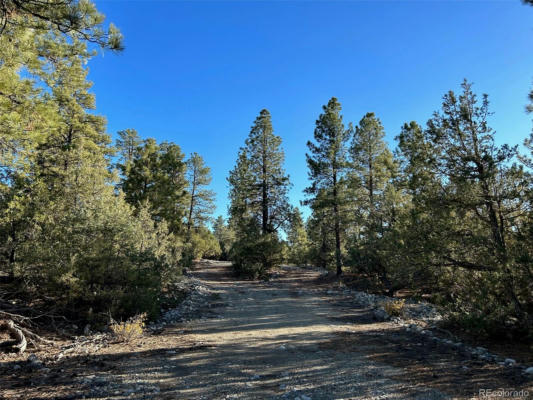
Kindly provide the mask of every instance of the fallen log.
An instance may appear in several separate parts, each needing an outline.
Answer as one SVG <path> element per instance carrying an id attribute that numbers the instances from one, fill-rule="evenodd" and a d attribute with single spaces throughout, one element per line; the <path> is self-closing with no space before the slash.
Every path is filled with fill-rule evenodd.
<path id="1" fill-rule="evenodd" d="M 7 331 L 13 340 L 12 342 L 8 342 L 7 345 L 11 347 L 11 348 L 19 353 L 23 353 L 26 349 L 27 345 L 27 341 L 25 336 L 22 330 L 18 328 L 12 320 L 8 320 L 0 323 L 0 331 Z"/>
<path id="2" fill-rule="evenodd" d="M 33 341 L 42 343 L 50 345 L 55 345 L 55 342 L 50 340 L 45 339 L 32 332 L 27 329 L 20 327 L 20 329 L 27 337 Z"/>

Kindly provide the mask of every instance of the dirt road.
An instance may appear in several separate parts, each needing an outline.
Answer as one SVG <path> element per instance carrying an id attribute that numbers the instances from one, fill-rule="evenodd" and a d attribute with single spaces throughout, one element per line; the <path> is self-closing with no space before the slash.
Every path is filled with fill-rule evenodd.
<path id="1" fill-rule="evenodd" d="M 14 383 L 17 373 L 12 371 L 10 377 L 4 376 L 6 398 L 65 398 L 236 399 L 420 399 L 477 398 L 480 389 L 496 389 L 531 390 L 526 379 L 512 369 L 475 360 L 450 347 L 433 343 L 417 333 L 407 332 L 394 324 L 373 321 L 371 310 L 354 307 L 350 300 L 316 283 L 317 272 L 287 269 L 270 282 L 237 281 L 231 277 L 229 265 L 221 263 L 201 264 L 192 274 L 209 287 L 209 306 L 202 310 L 196 319 L 166 327 L 160 334 L 149 336 L 129 345 L 114 344 L 92 354 L 72 356 L 45 364 L 49 370 L 43 375 L 37 371 L 28 374 L 18 387 Z"/>

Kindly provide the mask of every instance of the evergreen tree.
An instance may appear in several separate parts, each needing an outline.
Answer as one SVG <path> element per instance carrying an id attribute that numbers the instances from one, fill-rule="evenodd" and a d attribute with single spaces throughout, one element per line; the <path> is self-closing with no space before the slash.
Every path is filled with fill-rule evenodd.
<path id="1" fill-rule="evenodd" d="M 432 206 L 435 194 L 441 190 L 441 182 L 437 179 L 436 156 L 435 149 L 421 126 L 414 121 L 403 125 L 400 133 L 396 138 L 398 145 L 395 155 L 400 167 L 401 182 L 398 183 L 404 192 L 406 205 L 398 214 L 397 232 L 395 248 L 395 252 L 402 260 L 402 264 L 401 279 L 406 285 L 431 286 L 438 280 L 439 272 L 432 267 L 430 238 L 434 237 L 433 231 L 436 215 Z"/>
<path id="2" fill-rule="evenodd" d="M 129 203 L 138 208 L 145 204 L 149 205 L 153 218 L 157 221 L 166 221 L 171 232 L 175 234 L 182 234 L 184 230 L 183 220 L 185 215 L 187 205 L 186 180 L 185 174 L 186 164 L 183 160 L 184 156 L 179 146 L 172 143 L 163 143 L 159 146 L 153 138 L 144 141 L 143 145 L 137 148 L 134 158 L 121 184 L 123 190 Z"/>
<path id="3" fill-rule="evenodd" d="M 250 169 L 250 162 L 247 156 L 245 149 L 241 148 L 239 152 L 235 167 L 231 170 L 228 178 L 229 190 L 229 198 L 230 202 L 229 209 L 229 223 L 235 231 L 243 231 L 252 218 L 252 212 L 250 190 L 252 186 L 252 175 Z"/>
<path id="4" fill-rule="evenodd" d="M 366 221 L 362 222 L 366 229 L 366 234 L 372 236 L 382 232 L 384 222 L 381 208 L 384 200 L 383 196 L 392 176 L 393 164 L 392 155 L 384 141 L 385 134 L 384 129 L 379 119 L 375 117 L 374 113 L 367 113 L 356 128 L 351 147 L 351 158 L 353 174 L 356 183 L 361 185 L 362 192 L 357 189 L 356 199 L 357 207 L 366 211 Z"/>
<path id="5" fill-rule="evenodd" d="M 232 259 L 236 268 L 242 272 L 250 273 L 254 275 L 263 273 L 269 268 L 279 262 L 278 257 L 280 242 L 276 232 L 287 223 L 289 207 L 287 195 L 289 180 L 283 169 L 284 156 L 281 146 L 281 139 L 273 133 L 270 113 L 266 110 L 262 110 L 254 122 L 244 147 L 240 151 L 236 166 L 230 173 L 228 180 L 230 187 L 230 222 L 236 233 L 236 239 L 232 252 Z"/>
<path id="6" fill-rule="evenodd" d="M 361 120 L 355 130 L 351 147 L 351 167 L 349 176 L 352 200 L 356 215 L 354 219 L 357 235 L 352 235 L 351 254 L 353 260 L 358 268 L 369 273 L 378 275 L 390 289 L 391 284 L 388 278 L 388 264 L 383 252 L 382 241 L 387 230 L 391 229 L 396 217 L 398 194 L 392 180 L 396 167 L 392 155 L 384 141 L 385 133 L 380 121 L 373 113 L 367 113 Z"/>
<path id="7" fill-rule="evenodd" d="M 218 241 L 221 252 L 221 260 L 227 260 L 229 256 L 229 252 L 232 246 L 235 239 L 234 237 L 234 233 L 230 227 L 226 223 L 222 216 L 218 216 L 215 220 L 213 224 L 213 233 L 215 237 Z"/>
<path id="8" fill-rule="evenodd" d="M 263 234 L 276 232 L 288 220 L 288 203 L 287 192 L 289 185 L 289 180 L 283 169 L 284 156 L 281 146 L 281 138 L 273 134 L 270 113 L 263 109 L 257 118 L 245 143 L 245 147 L 240 150 L 236 166 L 230 173 L 228 180 L 230 187 L 230 216 L 237 221 L 237 225 L 248 219 L 255 221 Z"/>
<path id="9" fill-rule="evenodd" d="M 485 325 L 490 325 L 494 328 L 504 324 L 503 320 L 512 315 L 516 320 L 515 326 L 528 330 L 531 326 L 531 316 L 528 312 L 531 302 L 527 281 L 530 270 L 522 261 L 529 258 L 523 253 L 522 232 L 527 232 L 527 199 L 528 177 L 521 168 L 513 163 L 517 148 L 495 145 L 493 131 L 488 124 L 489 108 L 488 96 L 484 95 L 480 103 L 466 80 L 462 85 L 463 92 L 458 96 L 451 91 L 445 95 L 441 111 L 428 122 L 427 141 L 431 142 L 436 153 L 435 171 L 440 189 L 428 197 L 426 205 L 431 215 L 433 225 L 430 240 L 425 242 L 425 252 L 433 257 L 432 263 L 441 267 L 451 267 L 466 285 L 456 285 L 454 296 L 456 300 L 453 305 L 462 315 L 466 311 L 471 319 L 482 319 Z"/>
<path id="10" fill-rule="evenodd" d="M 524 146 L 528 149 L 532 156 L 533 154 L 533 129 L 528 138 L 524 140 Z M 533 159 L 528 156 L 526 156 L 520 155 L 519 157 L 522 162 L 528 167 L 533 170 Z M 533 113 L 533 88 L 529 94 L 530 105 L 529 103 L 526 107 L 526 111 L 529 113 Z"/>
<path id="11" fill-rule="evenodd" d="M 135 129 L 125 129 L 127 130 L 117 131 L 118 137 L 116 141 L 116 147 L 120 156 L 118 166 L 123 174 L 127 174 L 129 168 L 135 157 L 137 149 L 142 143 L 142 141 Z"/>
<path id="12" fill-rule="evenodd" d="M 306 225 L 307 236 L 309 240 L 309 258 L 312 263 L 322 268 L 328 268 L 336 265 L 335 248 L 335 236 L 333 219 L 331 210 L 326 208 L 320 207 L 316 208 L 311 205 L 312 213 Z"/>
<path id="13" fill-rule="evenodd" d="M 186 211 L 187 203 L 187 196 L 186 163 L 184 160 L 184 156 L 179 145 L 169 142 L 164 142 L 160 144 L 159 167 L 155 184 L 156 188 L 152 202 L 154 209 L 153 214 L 167 221 L 170 231 L 175 234 L 182 234 L 184 229 L 184 224 L 183 222 Z"/>
<path id="14" fill-rule="evenodd" d="M 308 259 L 309 244 L 304 222 L 300 211 L 296 206 L 291 213 L 288 230 L 287 231 L 287 240 L 289 248 L 289 262 L 300 265 L 306 264 Z"/>
<path id="15" fill-rule="evenodd" d="M 189 233 L 192 228 L 196 228 L 204 225 L 209 221 L 210 217 L 214 210 L 215 192 L 206 188 L 211 182 L 211 177 L 210 168 L 206 166 L 201 156 L 194 152 L 187 162 L 188 199 L 187 230 Z"/>
<path id="16" fill-rule="evenodd" d="M 179 271 L 178 237 L 170 234 L 165 219 L 172 220 L 166 214 L 152 215 L 151 210 L 160 211 L 172 190 L 185 186 L 183 157 L 177 148 L 167 145 L 156 155 L 157 167 L 151 171 L 160 190 L 157 198 L 147 196 L 151 209 L 137 202 L 135 214 L 121 191 L 115 189 L 115 176 L 110 171 L 110 157 L 113 153 L 103 117 L 94 114 L 95 104 L 85 65 L 95 53 L 92 47 L 119 49 L 121 36 L 115 28 L 104 29 L 102 16 L 89 1 L 42 2 L 5 0 L 0 8 L 1 27 L 0 35 L 0 224 L 2 272 L 7 271 L 20 293 L 25 293 L 33 302 L 51 306 L 70 317 L 102 322 L 101 316 L 108 312 L 117 317 L 127 317 L 140 312 L 149 312 L 153 317 L 160 309 L 159 302 L 163 288 Z M 145 187 L 145 192 L 151 194 L 151 188 Z"/>
<path id="17" fill-rule="evenodd" d="M 406 123 L 402 126 L 400 134 L 395 138 L 398 142 L 398 149 L 396 153 L 405 180 L 405 184 L 408 189 L 410 194 L 415 201 L 419 200 L 425 193 L 429 193 L 435 190 L 438 183 L 436 180 L 435 167 L 436 155 L 432 144 L 426 138 L 423 128 L 413 120 L 409 123 Z"/>
<path id="18" fill-rule="evenodd" d="M 122 50 L 122 36 L 116 27 L 112 24 L 107 28 L 103 27 L 104 18 L 103 14 L 99 13 L 94 4 L 86 0 L 54 0 L 53 2 L 37 0 L 2 0 L 0 11 L 0 20 L 3 24 L 0 28 L 0 35 L 8 33 L 14 27 L 22 27 L 29 30 L 54 30 L 74 40 L 94 43 L 103 48 L 108 48 L 112 50 Z"/>
<path id="19" fill-rule="evenodd" d="M 287 193 L 289 186 L 289 179 L 283 170 L 284 155 L 281 145 L 281 138 L 273 134 L 270 112 L 265 109 L 260 112 L 251 129 L 250 134 L 245 143 L 245 152 L 248 158 L 249 172 L 252 179 L 250 183 L 248 196 L 252 211 L 260 221 L 262 234 L 275 232 L 288 220 L 288 202 Z"/>
<path id="20" fill-rule="evenodd" d="M 344 212 L 347 200 L 346 195 L 347 150 L 346 142 L 349 136 L 349 131 L 345 130 L 340 113 L 342 107 L 334 96 L 323 109 L 322 113 L 316 123 L 314 134 L 315 143 L 310 141 L 307 143 L 310 153 L 306 155 L 309 172 L 309 178 L 312 184 L 304 191 L 309 195 L 315 195 L 307 203 L 317 209 L 328 208 L 332 210 L 335 238 L 336 271 L 339 276 L 342 272 L 342 256 L 341 252 L 342 244 L 341 220 Z M 323 196 L 316 196 L 322 190 Z"/>

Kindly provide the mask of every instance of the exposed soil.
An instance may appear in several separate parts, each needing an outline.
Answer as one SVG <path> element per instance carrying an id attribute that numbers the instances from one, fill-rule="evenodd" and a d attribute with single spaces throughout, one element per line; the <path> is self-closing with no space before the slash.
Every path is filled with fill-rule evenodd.
<path id="1" fill-rule="evenodd" d="M 415 332 L 407 332 L 394 323 L 373 321 L 372 310 L 354 307 L 349 298 L 327 290 L 331 283 L 317 283 L 318 272 L 284 268 L 276 278 L 268 282 L 237 281 L 231 275 L 231 267 L 226 263 L 202 263 L 191 273 L 210 289 L 209 304 L 202 307 L 190 321 L 165 326 L 158 334 L 150 334 L 126 344 L 101 342 L 58 357 L 60 348 L 47 348 L 35 353 L 44 365 L 38 368 L 24 361 L 28 356 L 4 355 L 0 360 L 0 398 L 43 399 L 111 398 L 162 399 L 382 399 L 476 399 L 480 389 L 508 389 L 533 391 L 532 381 L 527 379 L 520 368 L 481 362 L 452 347 L 436 343 Z"/>

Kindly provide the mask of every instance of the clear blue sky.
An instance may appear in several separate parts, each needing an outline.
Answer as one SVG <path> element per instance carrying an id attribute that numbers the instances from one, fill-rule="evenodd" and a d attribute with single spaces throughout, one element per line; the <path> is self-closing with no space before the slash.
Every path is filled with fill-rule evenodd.
<path id="1" fill-rule="evenodd" d="M 345 121 L 358 122 L 365 112 L 373 111 L 382 119 L 391 147 L 402 123 L 413 120 L 423 124 L 440 105 L 443 94 L 450 89 L 457 90 L 464 77 L 475 83 L 475 91 L 489 93 L 495 115 L 491 118 L 500 143 L 520 144 L 531 130 L 531 117 L 524 113 L 527 94 L 533 81 L 533 7 L 523 6 L 519 0 L 499 1 L 359 1 L 326 2 L 308 1 L 189 2 L 175 1 L 112 1 L 96 0 L 97 7 L 124 33 L 126 49 L 123 53 L 98 55 L 89 65 L 97 101 L 97 111 L 108 118 L 108 131 L 114 135 L 119 129 L 136 128 L 142 136 L 177 142 L 186 154 L 195 151 L 202 155 L 213 172 L 213 188 L 217 193 L 217 213 L 225 215 L 227 206 L 227 176 L 257 114 L 264 107 L 271 111 L 275 132 L 282 137 L 286 158 L 286 168 L 294 185 L 291 194 L 292 204 L 298 204 L 307 181 L 305 158 L 306 141 L 312 137 L 315 120 L 330 97 L 335 96 L 342 102 Z"/>

